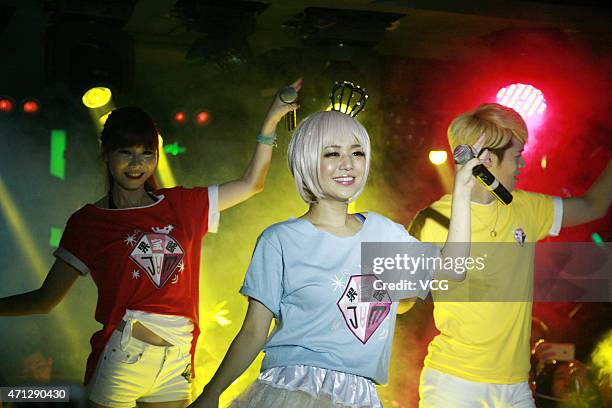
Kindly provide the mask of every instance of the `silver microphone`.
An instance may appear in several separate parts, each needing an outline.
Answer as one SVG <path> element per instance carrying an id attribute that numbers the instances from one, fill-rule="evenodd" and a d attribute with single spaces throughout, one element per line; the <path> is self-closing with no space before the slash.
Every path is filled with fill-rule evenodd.
<path id="1" fill-rule="evenodd" d="M 291 86 L 286 86 L 280 90 L 279 95 L 279 99 L 283 102 L 287 104 L 292 104 L 296 102 L 298 98 L 298 92 Z M 295 129 L 297 121 L 297 110 L 292 110 L 286 114 L 287 130 L 291 131 Z"/>

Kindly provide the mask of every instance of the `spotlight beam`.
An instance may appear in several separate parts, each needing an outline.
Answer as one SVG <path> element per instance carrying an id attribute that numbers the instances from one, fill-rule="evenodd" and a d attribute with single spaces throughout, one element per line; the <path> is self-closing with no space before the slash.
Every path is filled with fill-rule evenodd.
<path id="1" fill-rule="evenodd" d="M 41 257 L 36 244 L 25 223 L 6 186 L 2 177 L 0 175 L 0 207 L 8 223 L 9 228 L 16 239 L 18 243 L 18 247 L 23 251 L 23 255 L 28 265 L 38 278 L 42 282 L 46 276 L 49 268 L 45 261 Z M 57 321 L 58 330 L 64 331 L 67 346 L 73 349 L 77 349 L 80 336 L 70 317 L 70 312 L 66 308 L 65 303 L 60 303 L 49 316 Z"/>

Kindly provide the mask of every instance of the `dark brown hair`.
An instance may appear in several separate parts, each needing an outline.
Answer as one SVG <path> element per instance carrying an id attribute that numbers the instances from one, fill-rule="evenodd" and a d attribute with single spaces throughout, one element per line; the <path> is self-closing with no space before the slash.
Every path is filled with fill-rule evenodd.
<path id="1" fill-rule="evenodd" d="M 112 152 L 117 149 L 135 146 L 143 146 L 147 149 L 153 150 L 159 158 L 159 150 L 158 131 L 156 126 L 149 114 L 145 112 L 141 107 L 129 106 L 115 109 L 110 113 L 105 123 L 100 137 L 101 147 L 101 153 L 103 157 L 107 157 Z M 145 189 L 148 191 L 158 189 L 157 182 L 153 174 L 145 183 Z M 112 188 L 112 176 L 107 167 L 107 180 L 109 189 Z"/>

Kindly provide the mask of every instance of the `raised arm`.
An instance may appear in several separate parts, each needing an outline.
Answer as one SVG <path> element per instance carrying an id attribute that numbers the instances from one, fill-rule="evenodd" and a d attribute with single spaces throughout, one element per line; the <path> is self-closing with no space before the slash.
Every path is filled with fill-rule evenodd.
<path id="1" fill-rule="evenodd" d="M 589 189 L 584 196 L 568 198 L 563 199 L 563 210 L 562 227 L 568 227 L 578 225 L 596 220 L 605 216 L 609 206 L 612 201 L 612 162 L 609 162 L 606 168 L 603 172 Z"/>
<path id="2" fill-rule="evenodd" d="M 220 185 L 218 198 L 220 211 L 229 208 L 246 200 L 263 190 L 266 178 L 271 162 L 273 145 L 259 142 L 256 145 L 255 151 L 245 172 L 241 178 Z M 269 109 L 260 131 L 260 134 L 265 138 L 270 138 L 274 136 L 276 131 L 277 125 L 284 115 L 298 107 L 296 103 L 292 104 L 288 104 L 281 101 L 277 92 Z M 298 92 L 301 88 L 302 80 L 299 79 L 290 85 Z"/>
<path id="3" fill-rule="evenodd" d="M 3 298 L 0 299 L 0 316 L 20 316 L 34 314 L 45 314 L 49 312 L 63 299 L 80 274 L 77 270 L 65 262 L 58 259 L 51 268 L 45 280 L 40 288 L 36 290 Z"/>
<path id="4" fill-rule="evenodd" d="M 471 192 L 475 182 L 475 178 L 472 174 L 472 170 L 475 166 L 484 162 L 489 159 L 489 152 L 487 151 L 479 158 L 474 158 L 469 161 L 463 166 L 457 165 L 456 170 L 455 181 L 452 198 L 451 213 L 447 239 L 445 244 L 441 251 L 442 258 L 468 258 L 470 253 L 471 231 Z M 465 278 L 465 274 L 458 274 L 453 271 L 439 270 L 433 275 L 437 279 L 444 279 L 456 281 L 463 281 Z M 477 153 L 482 148 L 485 139 L 483 134 L 474 145 L 473 148 Z"/>
<path id="5" fill-rule="evenodd" d="M 249 298 L 249 305 L 245 319 L 241 328 L 231 344 L 221 364 L 211 380 L 204 388 L 203 392 L 200 396 L 192 405 L 193 407 L 208 408 L 217 408 L 220 395 L 245 371 L 261 351 L 267 338 L 273 316 L 272 312 L 256 300 Z"/>

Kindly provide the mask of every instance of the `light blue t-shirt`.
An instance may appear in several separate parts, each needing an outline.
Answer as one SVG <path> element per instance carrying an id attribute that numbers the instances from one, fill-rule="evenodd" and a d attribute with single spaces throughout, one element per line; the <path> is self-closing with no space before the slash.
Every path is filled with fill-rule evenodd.
<path id="1" fill-rule="evenodd" d="M 363 288 L 370 287 L 375 275 L 361 275 L 361 242 L 418 242 L 402 226 L 379 214 L 370 211 L 361 230 L 352 237 L 340 237 L 320 230 L 305 219 L 292 219 L 270 226 L 260 235 L 240 293 L 259 301 L 274 314 L 276 325 L 264 348 L 265 355 L 261 370 L 279 366 L 308 365 L 353 374 L 372 379 L 376 383 L 383 384 L 387 382 L 397 303 L 392 303 L 386 291 L 368 291 Z M 427 280 L 431 271 L 420 270 L 415 272 Z M 425 297 L 427 292 L 420 292 L 419 297 Z"/>

